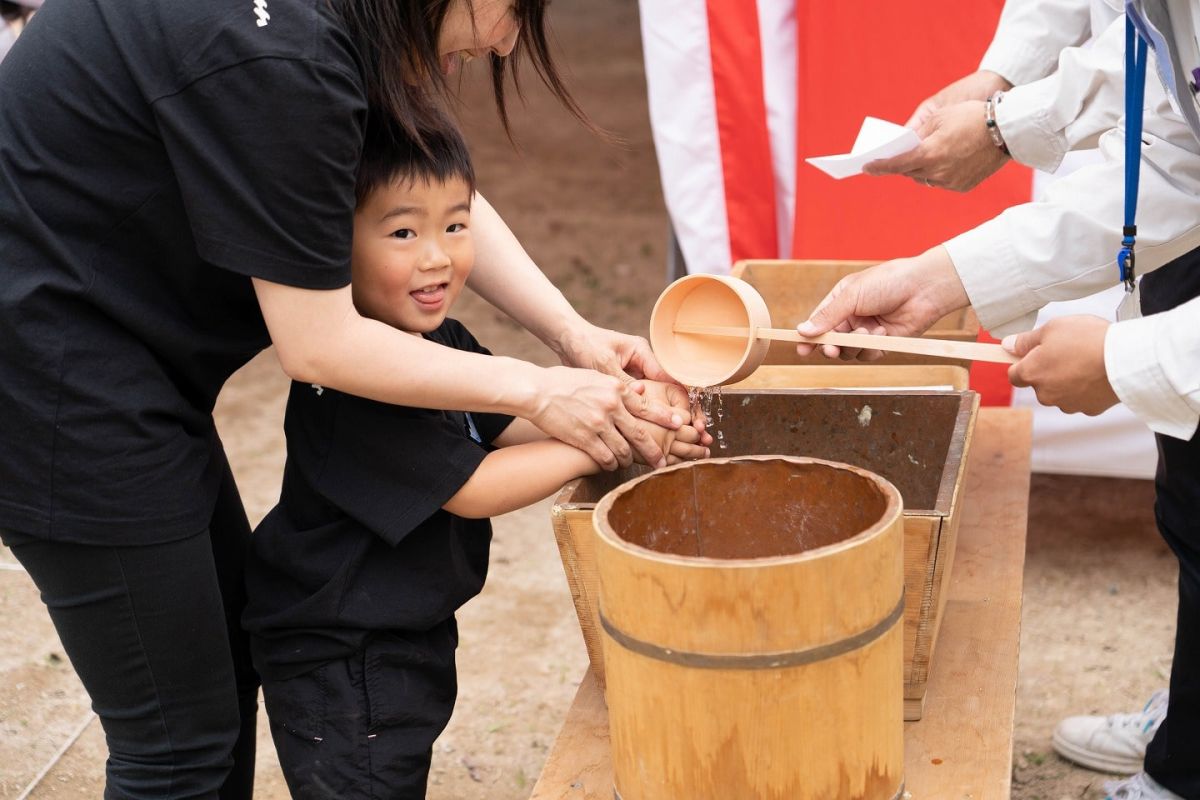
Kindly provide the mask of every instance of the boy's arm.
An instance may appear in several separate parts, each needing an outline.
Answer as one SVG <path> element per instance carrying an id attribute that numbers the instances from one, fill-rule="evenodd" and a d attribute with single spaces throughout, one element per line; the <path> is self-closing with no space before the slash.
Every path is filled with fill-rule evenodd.
<path id="1" fill-rule="evenodd" d="M 601 469 L 586 453 L 557 440 L 545 438 L 504 447 L 488 454 L 471 477 L 442 508 L 463 518 L 484 518 L 510 512 L 547 497 L 573 478 L 599 473 Z M 496 441 L 498 445 L 516 426 L 518 435 L 523 431 L 516 420 Z"/>
<path id="2" fill-rule="evenodd" d="M 491 442 L 493 446 L 499 448 L 505 448 L 549 439 L 548 435 L 528 420 L 517 417 Z"/>
<path id="3" fill-rule="evenodd" d="M 518 416 L 490 443 L 498 449 L 488 454 L 469 480 L 442 508 L 460 517 L 479 518 L 494 516 L 518 509 L 549 496 L 571 479 L 598 473 L 601 469 L 586 453 L 550 437 L 529 421 Z M 708 449 L 701 443 L 701 431 L 686 423 L 677 432 L 650 424 L 651 434 L 672 462 L 707 457 Z"/>

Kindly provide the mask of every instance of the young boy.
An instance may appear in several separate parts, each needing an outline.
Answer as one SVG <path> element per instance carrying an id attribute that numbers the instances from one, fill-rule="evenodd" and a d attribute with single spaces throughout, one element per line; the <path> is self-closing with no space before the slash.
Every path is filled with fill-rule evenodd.
<path id="1" fill-rule="evenodd" d="M 507 416 L 399 407 L 350 396 L 327 388 L 293 383 L 286 413 L 288 452 L 280 501 L 255 531 L 247 573 L 248 603 L 242 622 L 252 635 L 253 660 L 260 673 L 272 734 L 289 789 L 295 798 L 424 798 L 433 741 L 449 721 L 456 694 L 454 654 L 457 639 L 454 611 L 482 589 L 488 564 L 491 517 L 547 497 L 565 482 L 600 469 L 584 452 L 547 437 L 529 422 Z M 360 169 L 352 255 L 352 295 L 361 314 L 451 347 L 487 354 L 462 325 L 446 318 L 472 267 L 473 249 L 469 228 L 474 179 L 467 151 L 455 132 L 427 132 L 426 153 L 382 127 L 369 128 Z M 703 455 L 699 431 L 686 425 L 672 439 L 663 428 L 654 432 L 675 457 Z"/>

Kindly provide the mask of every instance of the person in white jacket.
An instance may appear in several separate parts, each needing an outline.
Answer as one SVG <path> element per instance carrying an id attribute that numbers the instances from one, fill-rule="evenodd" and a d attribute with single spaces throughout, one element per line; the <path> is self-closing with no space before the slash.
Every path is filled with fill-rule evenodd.
<path id="1" fill-rule="evenodd" d="M 1095 147 L 1099 136 L 1117 125 L 1123 111 L 1125 26 L 1122 3 L 1111 0 L 1008 0 L 994 38 L 977 71 L 945 87 L 920 105 L 909 124 L 920 126 L 926 137 L 917 151 L 867 167 L 874 174 L 903 174 L 945 189 L 968 190 L 1012 158 L 1020 163 L 1049 172 L 1057 169 L 1068 151 Z M 1107 772 L 1130 774 L 1141 770 L 1146 750 L 1166 713 L 1168 692 L 1160 689 L 1140 710 L 1106 715 L 1071 716 L 1061 721 L 1053 733 L 1052 746 L 1061 756 L 1086 767 Z M 1004 149 L 998 148 L 979 121 L 987 116 L 977 101 L 995 98 L 994 116 Z M 1158 81 L 1146 85 L 1146 107 L 1153 109 L 1169 103 Z M 1175 133 L 1186 144 L 1191 134 L 1178 125 Z M 1089 32 L 1092 37 L 1080 46 L 1080 39 Z M 977 246 L 987 247 L 985 229 L 982 241 Z"/>
<path id="2" fill-rule="evenodd" d="M 872 175 L 904 175 L 927 185 L 958 191 L 968 191 L 1011 159 L 1046 172 L 1056 171 L 1067 151 L 1096 148 L 1098 136 L 1115 126 L 1122 111 L 1123 78 L 1120 57 L 1125 37 L 1121 0 L 1007 0 L 993 40 L 976 71 L 952 83 L 920 103 L 907 124 L 922 134 L 921 146 L 903 155 L 870 163 L 865 170 Z M 986 128 L 987 100 L 994 100 L 993 115 L 1006 147 L 998 147 Z M 1162 91 L 1155 85 L 1147 88 L 1151 104 L 1158 99 Z"/>
<path id="3" fill-rule="evenodd" d="M 1200 9 L 1182 0 L 1145 0 L 1128 4 L 1152 36 L 1166 93 L 1158 94 L 1148 82 L 1141 155 L 1141 182 L 1137 237 L 1137 268 L 1146 275 L 1141 286 L 1143 317 L 1113 324 L 1096 317 L 1063 317 L 1028 333 L 1035 311 L 1049 301 L 1088 295 L 1119 280 L 1114 257 L 1121 245 L 1124 190 L 1124 121 L 1098 139 L 1104 162 L 1080 170 L 1052 185 L 1045 201 L 1013 207 L 987 223 L 917 257 L 889 262 L 840 282 L 800 329 L 802 334 L 855 329 L 898 335 L 918 334 L 949 311 L 972 303 L 985 327 L 1006 337 L 1005 345 L 1022 358 L 1009 372 L 1015 386 L 1032 386 L 1041 402 L 1072 412 L 1096 414 L 1121 400 L 1156 432 L 1160 451 L 1156 511 L 1160 530 L 1180 559 L 1180 603 L 1174 664 L 1166 717 L 1146 752 L 1145 771 L 1110 788 L 1112 798 L 1200 797 L 1200 524 L 1200 251 L 1200 240 L 1200 116 L 1193 87 L 1200 77 L 1200 50 L 1195 33 Z M 1085 56 L 1063 54 L 1056 104 L 1075 98 L 1057 120 L 1120 118 L 1120 106 L 1112 101 L 1123 48 L 1095 48 Z M 1041 130 L 1070 143 L 1071 135 L 1047 113 Z M 826 355 L 864 356 L 825 347 Z M 1082 66 L 1090 58 L 1100 59 L 1094 68 Z"/>

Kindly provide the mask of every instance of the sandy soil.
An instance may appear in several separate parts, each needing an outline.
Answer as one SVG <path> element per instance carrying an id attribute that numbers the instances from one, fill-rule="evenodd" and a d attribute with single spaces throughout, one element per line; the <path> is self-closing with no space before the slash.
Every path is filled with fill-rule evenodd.
<path id="1" fill-rule="evenodd" d="M 585 316 L 608 327 L 643 333 L 652 303 L 663 285 L 666 225 L 649 131 L 635 0 L 558 0 L 551 11 L 572 86 L 597 123 L 623 138 L 624 146 L 607 146 L 571 120 L 530 79 L 527 108 L 512 115 L 521 153 L 515 155 L 493 119 L 479 75 L 469 75 L 463 88 L 464 120 L 478 164 L 480 184 L 533 256 Z M 1032 489 L 1012 796 L 1027 800 L 1096 797 L 1103 776 L 1069 766 L 1051 753 L 1048 734 L 1061 715 L 1134 708 L 1166 681 L 1173 633 L 1176 564 L 1153 530 L 1152 488 L 1145 482 L 1037 476 Z M 455 718 L 437 745 L 429 795 L 432 800 L 515 800 L 528 796 L 587 661 L 543 504 L 497 519 L 492 572 L 487 589 L 461 612 L 460 697 Z M 0 554 L 0 743 L 0 799 L 18 798 L 46 766 L 53 765 L 30 797 L 91 798 L 102 795 L 104 739 L 32 585 L 5 551 Z M 221 398 L 217 417 L 252 520 L 260 518 L 276 499 L 283 454 L 281 424 L 286 382 L 269 352 L 234 377 Z M 495 351 L 553 364 L 549 351 L 479 299 L 468 296 L 457 314 Z M 264 723 L 260 728 L 258 798 L 287 797 Z M 60 755 L 61 748 L 83 726 L 82 735 Z"/>

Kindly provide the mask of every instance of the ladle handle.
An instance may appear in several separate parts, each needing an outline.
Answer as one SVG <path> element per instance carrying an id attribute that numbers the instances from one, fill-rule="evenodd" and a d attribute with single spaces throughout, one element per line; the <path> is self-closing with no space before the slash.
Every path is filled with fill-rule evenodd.
<path id="1" fill-rule="evenodd" d="M 754 328 L 755 338 L 804 343 L 823 344 L 898 352 L 950 359 L 960 359 L 1008 364 L 1014 363 L 1019 359 L 996 344 L 954 341 L 932 338 L 881 336 L 867 334 L 828 332 L 815 337 L 804 337 L 794 329 Z M 750 332 L 748 328 L 682 324 L 674 327 L 676 333 L 724 336 L 746 338 Z"/>

